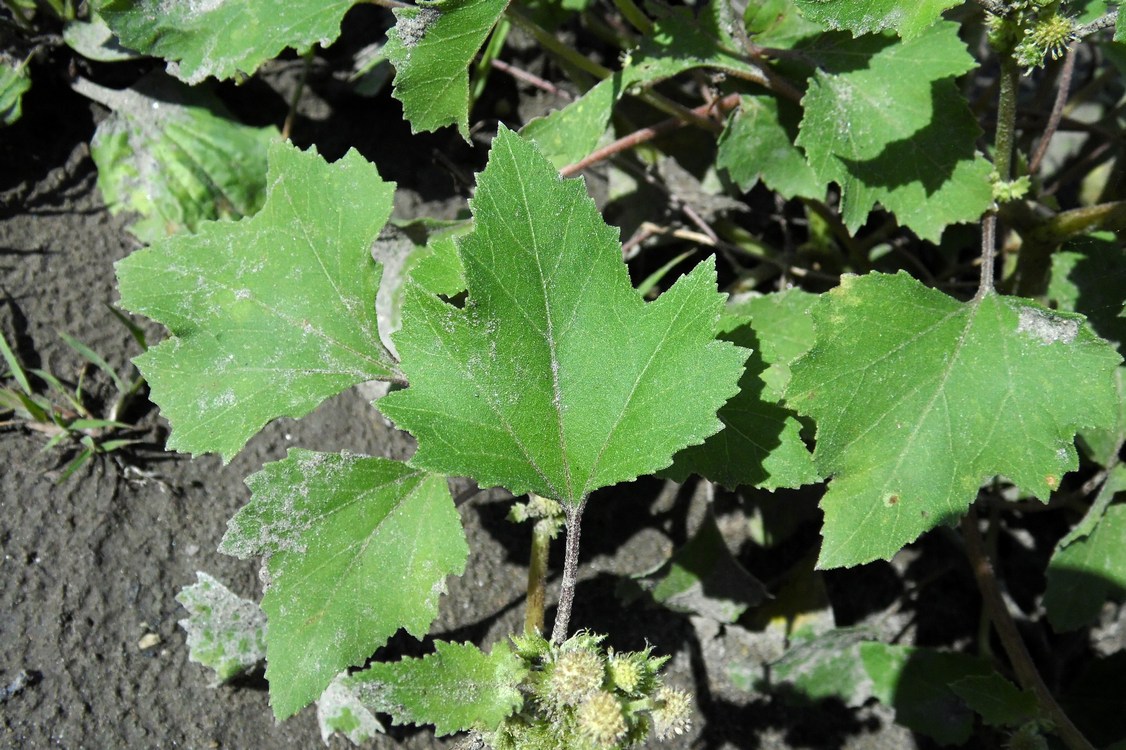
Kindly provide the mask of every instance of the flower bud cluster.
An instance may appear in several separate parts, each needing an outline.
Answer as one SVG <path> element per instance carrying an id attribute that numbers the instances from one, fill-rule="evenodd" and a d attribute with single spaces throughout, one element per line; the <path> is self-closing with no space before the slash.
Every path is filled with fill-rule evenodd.
<path id="1" fill-rule="evenodd" d="M 1059 0 L 1015 0 L 1007 3 L 1009 15 L 1003 18 L 995 16 L 988 17 L 989 38 L 993 47 L 1012 56 L 1015 61 L 1028 72 L 1043 65 L 1047 58 L 1058 59 L 1076 37 L 1074 19 L 1063 12 Z"/>
<path id="2" fill-rule="evenodd" d="M 562 644 L 554 645 L 538 634 L 513 637 L 516 652 L 529 666 L 529 676 L 523 688 L 525 695 L 524 710 L 508 719 L 486 738 L 495 750 L 622 750 L 640 745 L 653 731 L 659 739 L 669 739 L 684 734 L 690 727 L 692 701 L 687 693 L 664 686 L 658 674 L 668 657 L 653 657 L 650 648 L 640 652 L 619 653 L 601 647 L 602 636 L 581 632 Z"/>

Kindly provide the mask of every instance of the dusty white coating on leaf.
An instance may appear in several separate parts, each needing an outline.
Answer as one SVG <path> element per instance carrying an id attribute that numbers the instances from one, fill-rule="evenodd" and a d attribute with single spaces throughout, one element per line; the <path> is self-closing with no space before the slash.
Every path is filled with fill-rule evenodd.
<path id="1" fill-rule="evenodd" d="M 383 725 L 362 703 L 356 690 L 345 683 L 347 675 L 345 671 L 336 677 L 317 701 L 317 716 L 322 739 L 325 745 L 329 747 L 331 737 L 338 732 L 344 735 L 356 746 L 375 736 L 385 732 Z"/>
<path id="2" fill-rule="evenodd" d="M 415 13 L 398 15 L 396 27 L 399 38 L 404 47 L 409 49 L 418 45 L 441 16 L 441 12 L 434 8 L 419 8 Z"/>
<path id="3" fill-rule="evenodd" d="M 1028 333 L 1034 336 L 1044 344 L 1060 342 L 1067 344 L 1073 343 L 1079 332 L 1079 320 L 1054 315 L 1047 311 L 1029 307 L 1020 309 L 1017 333 Z"/>

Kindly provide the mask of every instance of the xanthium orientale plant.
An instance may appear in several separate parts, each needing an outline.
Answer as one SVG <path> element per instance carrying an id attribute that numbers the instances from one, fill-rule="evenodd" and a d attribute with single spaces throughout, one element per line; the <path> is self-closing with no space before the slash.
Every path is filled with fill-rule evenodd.
<path id="1" fill-rule="evenodd" d="M 1126 580 L 1126 520 L 1115 494 L 1123 489 L 1122 244 L 1106 232 L 1126 225 L 1124 202 L 1107 182 L 1106 198 L 1063 210 L 1041 181 L 1042 152 L 1023 157 L 1017 117 L 1021 82 L 1107 28 L 1117 45 L 1125 35 L 1115 9 L 1037 0 L 899 3 L 888 0 L 713 0 L 693 9 L 617 0 L 603 34 L 620 42 L 620 62 L 612 69 L 559 42 L 540 12 L 505 0 L 435 0 L 396 8 L 383 54 L 394 69 L 394 93 L 415 132 L 454 126 L 468 138 L 470 105 L 513 28 L 521 29 L 573 73 L 582 95 L 517 132 L 500 125 L 463 222 L 430 228 L 405 265 L 381 254 L 395 187 L 354 150 L 335 162 L 241 128 L 239 147 L 268 162 L 258 191 L 244 185 L 238 222 L 198 222 L 135 253 L 117 267 L 123 307 L 164 324 L 172 335 L 136 360 L 171 427 L 170 449 L 233 457 L 267 422 L 304 416 L 326 399 L 367 380 L 393 385 L 374 407 L 418 441 L 409 461 L 296 449 L 247 479 L 252 499 L 232 520 L 220 549 L 243 558 L 264 558 L 261 608 L 205 576 L 181 593 L 192 655 L 225 679 L 264 658 L 274 713 L 285 719 L 316 700 L 323 729 L 360 742 L 379 730 L 378 712 L 502 749 L 623 748 L 688 732 L 692 698 L 662 678 L 663 655 L 604 647 L 605 635 L 571 630 L 582 517 L 594 491 L 648 475 L 772 491 L 823 483 L 820 570 L 887 560 L 931 530 L 958 524 L 1019 687 L 983 657 L 881 642 L 856 629 L 798 629 L 771 674 L 809 696 L 894 704 L 900 723 L 950 744 L 969 738 L 975 715 L 1016 742 L 1036 743 L 1052 732 L 1070 747 L 1091 747 L 1039 677 L 1000 598 L 973 507 L 979 497 L 1049 500 L 1080 465 L 1075 436 L 1098 471 L 1085 516 L 1060 543 L 1047 572 L 1046 617 L 1058 630 L 1081 627 Z M 722 174 L 730 192 L 762 190 L 800 209 L 806 240 L 799 253 L 787 226 L 782 248 L 682 203 L 700 241 L 721 250 L 670 283 L 670 262 L 634 288 L 620 242 L 574 173 L 687 123 L 712 132 L 710 176 Z M 303 51 L 335 36 L 351 2 L 235 3 L 99 0 L 95 10 L 127 47 L 166 58 L 184 83 L 248 74 L 287 46 Z M 368 663 L 396 631 L 427 635 L 449 576 L 463 574 L 469 550 L 446 478 L 464 477 L 529 498 L 513 507 L 513 519 L 534 522 L 526 630 L 490 647 L 438 641 L 428 657 Z M 706 578 L 756 582 L 727 551 L 711 517 L 647 594 L 672 608 Z M 191 150 L 151 132 L 130 140 L 137 106 L 102 93 L 122 113 L 100 149 L 104 183 L 123 195 L 139 170 L 130 148 L 177 155 Z M 998 64 L 993 149 L 979 152 L 980 123 L 965 94 L 981 65 L 964 40 L 975 33 Z M 950 279 L 964 273 L 965 237 L 955 225 L 981 221 L 977 294 L 948 295 L 931 265 L 946 261 Z M 602 146 L 626 96 L 675 116 Z M 566 550 L 557 611 L 549 636 L 543 621 L 546 549 L 561 532 Z M 212 143 L 223 122 L 186 105 L 172 113 L 181 140 L 205 117 Z M 196 158 L 226 181 L 245 182 L 211 144 Z M 700 601 L 719 622 L 735 623 L 749 607 Z M 712 72 L 705 104 L 693 109 L 680 101 L 698 93 L 699 71 Z M 924 665 L 928 681 L 901 692 L 908 665 Z M 674 167 L 650 154 L 652 168 L 668 183 Z M 954 708 L 938 719 L 925 710 L 936 701 Z M 998 237 L 1006 238 L 1004 263 L 994 268 Z M 1042 126 L 1046 145 L 1061 114 Z M 1081 574 L 1104 583 L 1074 586 Z"/>

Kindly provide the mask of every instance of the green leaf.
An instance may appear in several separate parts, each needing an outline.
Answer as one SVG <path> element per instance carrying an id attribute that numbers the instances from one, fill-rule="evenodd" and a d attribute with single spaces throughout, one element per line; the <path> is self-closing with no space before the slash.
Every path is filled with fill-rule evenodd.
<path id="1" fill-rule="evenodd" d="M 1 332 L 0 334 L 0 355 L 8 368 L 9 374 L 17 383 L 25 395 L 29 397 L 34 396 L 34 391 L 24 369 L 15 353 Z"/>
<path id="2" fill-rule="evenodd" d="M 380 721 L 363 705 L 357 692 L 348 682 L 348 673 L 340 673 L 329 685 L 324 692 L 317 700 L 317 717 L 323 743 L 328 746 L 333 735 L 338 733 L 343 735 L 354 745 L 359 746 L 385 731 Z"/>
<path id="3" fill-rule="evenodd" d="M 435 641 L 436 653 L 420 658 L 408 658 L 396 663 L 374 663 L 369 668 L 350 677 L 348 683 L 358 689 L 363 701 L 378 711 L 391 713 L 396 724 L 434 724 L 438 737 L 472 729 L 490 731 L 522 707 L 523 697 L 518 687 L 528 671 L 524 663 L 505 643 L 497 643 L 487 655 L 471 643 L 461 644 Z"/>
<path id="4" fill-rule="evenodd" d="M 824 198 L 826 184 L 817 178 L 801 150 L 794 145 L 798 132 L 800 109 L 792 103 L 769 96 L 742 96 L 739 108 L 729 118 L 725 128 L 719 139 L 716 166 L 727 171 L 733 181 L 744 191 L 750 190 L 760 177 L 768 187 L 788 199 L 798 196 L 816 199 Z"/>
<path id="5" fill-rule="evenodd" d="M 795 0 L 805 17 L 832 28 L 848 30 L 857 35 L 871 33 L 885 29 L 893 29 L 905 39 L 912 39 L 923 33 L 937 21 L 945 10 L 959 4 L 961 0 L 925 0 L 913 3 L 905 3 L 900 0 Z"/>
<path id="6" fill-rule="evenodd" d="M 106 89 L 79 78 L 73 87 L 80 93 L 112 109 L 113 113 L 99 124 L 91 144 L 91 154 L 98 168 L 98 185 L 111 212 L 136 211 L 144 218 L 130 226 L 130 231 L 146 244 L 185 230 L 195 232 L 203 221 L 240 218 L 259 211 L 265 196 L 268 146 L 278 138 L 277 129 L 248 127 L 233 120 L 218 99 L 157 73 L 124 90 Z"/>
<path id="7" fill-rule="evenodd" d="M 729 307 L 721 328 L 723 338 L 752 351 L 739 385 L 741 390 L 719 410 L 718 415 L 725 427 L 700 445 L 690 447 L 677 454 L 673 466 L 661 473 L 681 483 L 691 474 L 697 474 L 731 489 L 744 484 L 765 489 L 794 488 L 820 480 L 811 456 L 800 435 L 801 426 L 793 412 L 780 403 L 789 363 L 812 344 L 812 324 L 808 312 L 816 296 L 794 290 L 783 294 L 770 295 Z"/>
<path id="8" fill-rule="evenodd" d="M 1126 438 L 1126 367 L 1118 367 L 1115 372 L 1115 390 L 1117 397 L 1115 407 L 1113 411 L 1114 421 L 1108 428 L 1085 428 L 1080 431 L 1079 436 L 1080 443 L 1089 457 L 1104 467 L 1109 466 L 1115 461 Z"/>
<path id="9" fill-rule="evenodd" d="M 987 675 L 968 676 L 950 683 L 949 688 L 974 711 L 981 716 L 986 724 L 997 727 L 1018 727 L 1036 718 L 1038 708 L 1035 695 L 1029 691 L 1022 690 L 1008 680 L 995 673 Z"/>
<path id="10" fill-rule="evenodd" d="M 777 49 L 791 49 L 801 41 L 820 35 L 823 30 L 822 26 L 806 19 L 798 10 L 792 0 L 751 0 L 746 7 L 744 18 L 748 34 L 759 46 Z"/>
<path id="11" fill-rule="evenodd" d="M 316 44 L 329 44 L 339 35 L 341 19 L 356 0 L 288 0 L 284 3 L 265 0 L 210 0 L 204 3 L 193 0 L 95 0 L 94 8 L 126 47 L 170 61 L 169 71 L 188 84 L 197 84 L 209 76 L 221 79 L 253 74 L 262 63 L 275 57 L 289 46 L 302 53 Z"/>
<path id="12" fill-rule="evenodd" d="M 763 295 L 731 304 L 728 309 L 732 314 L 748 316 L 758 341 L 763 360 L 769 367 L 761 374 L 764 384 L 763 397 L 775 401 L 782 401 L 791 376 L 790 365 L 814 345 L 815 333 L 811 311 L 819 297 L 797 288 L 792 288 L 783 292 Z"/>
<path id="13" fill-rule="evenodd" d="M 22 112 L 22 96 L 30 89 L 31 81 L 26 68 L 26 63 L 13 65 L 6 62 L 0 61 L 0 125 L 5 126 L 11 125 L 20 119 Z"/>
<path id="14" fill-rule="evenodd" d="M 974 715 L 950 685 L 970 677 L 986 677 L 995 684 L 1002 681 L 985 660 L 962 654 L 872 642 L 870 633 L 858 628 L 832 631 L 795 647 L 770 667 L 770 680 L 788 684 L 813 701 L 837 697 L 850 707 L 860 706 L 873 697 L 895 710 L 896 723 L 933 738 L 944 744 L 959 744 L 968 739 L 973 729 Z"/>
<path id="15" fill-rule="evenodd" d="M 215 684 L 226 682 L 256 667 L 266 657 L 266 615 L 256 603 L 239 597 L 207 573 L 197 572 L 197 583 L 183 588 L 175 599 L 189 611 L 189 617 L 178 622 L 186 632 L 190 660 L 215 671 Z"/>
<path id="16" fill-rule="evenodd" d="M 416 6 L 395 8 L 396 25 L 389 33 L 383 52 L 395 67 L 393 96 L 403 103 L 404 114 L 414 132 L 431 131 L 455 123 L 464 139 L 469 139 L 468 121 L 469 93 L 468 67 L 510 0 L 421 0 Z"/>
<path id="17" fill-rule="evenodd" d="M 958 24 L 941 22 L 916 39 L 886 46 L 872 54 L 864 67 L 834 74 L 818 71 L 802 101 L 805 110 L 797 143 L 805 149 L 811 167 L 821 182 L 836 181 L 842 190 L 842 217 L 851 232 L 862 226 L 877 201 L 924 239 L 937 242 L 945 225 L 975 220 L 992 204 L 989 163 L 974 150 L 980 128 L 951 78 L 972 69 L 976 65 L 958 36 Z"/>
<path id="18" fill-rule="evenodd" d="M 825 514 L 820 568 L 856 565 L 891 555 L 929 529 L 958 520 L 975 498 L 984 479 L 1003 473 L 1024 491 L 1046 500 L 1065 473 L 1077 467 L 1074 434 L 1082 426 L 1106 426 L 1116 405 L 1113 375 L 1120 358 L 1110 345 L 1095 336 L 1078 315 L 1048 310 L 1028 300 L 991 294 L 963 304 L 902 274 L 847 276 L 812 309 L 818 343 L 793 365 L 786 403 L 817 420 L 816 466 L 825 476 L 834 476 L 820 504 Z"/>
<path id="19" fill-rule="evenodd" d="M 860 706 L 872 696 L 872 686 L 859 655 L 859 647 L 874 635 L 864 628 L 843 628 L 834 630 L 793 647 L 769 668 L 770 682 L 790 684 L 808 698 L 815 701 L 833 697 L 840 698 L 848 707 Z M 767 684 L 758 685 L 760 690 L 767 688 Z"/>
<path id="20" fill-rule="evenodd" d="M 1126 592 L 1126 505 L 1116 504 L 1109 507 L 1089 536 L 1071 543 L 1054 553 L 1048 567 L 1044 605 L 1052 628 L 1058 632 L 1076 629 L 1095 620 L 1103 604 L 1109 595 L 1120 596 Z M 1125 490 L 1122 474 L 1114 478 L 1116 490 Z"/>
<path id="21" fill-rule="evenodd" d="M 610 123 L 610 117 L 614 106 L 621 94 L 621 75 L 617 74 L 600 82 L 579 98 L 560 109 L 530 121 L 519 131 L 522 136 L 536 143 L 543 155 L 558 169 L 577 162 L 593 152 Z"/>
<path id="22" fill-rule="evenodd" d="M 963 744 L 973 732 L 974 715 L 951 688 L 951 683 L 968 676 L 996 674 L 984 659 L 963 654 L 880 643 L 864 643 L 859 647 L 864 668 L 871 680 L 873 695 L 883 703 L 896 709 L 896 723 L 937 740 L 941 744 Z"/>
<path id="23" fill-rule="evenodd" d="M 1126 247 L 1111 233 L 1081 237 L 1069 242 L 1060 250 L 1052 254 L 1050 279 L 1047 296 L 1060 309 L 1083 313 L 1088 319 L 1091 326 L 1100 336 L 1118 345 L 1120 352 L 1126 349 L 1126 318 L 1121 315 L 1126 294 Z"/>
<path id="24" fill-rule="evenodd" d="M 675 611 L 700 615 L 724 623 L 734 623 L 750 608 L 763 603 L 769 595 L 764 585 L 747 571 L 729 551 L 712 513 L 708 512 L 696 533 L 688 543 L 674 554 L 663 576 L 650 592 L 654 600 Z"/>
<path id="25" fill-rule="evenodd" d="M 1086 315 L 1091 326 L 1100 336 L 1116 344 L 1120 353 L 1126 352 L 1126 318 L 1121 315 L 1126 286 L 1126 250 L 1112 234 L 1106 233 L 1079 238 L 1067 243 L 1064 248 L 1052 254 L 1048 297 L 1057 308 Z M 1086 429 L 1080 432 L 1081 441 L 1089 456 L 1103 466 L 1108 466 L 1117 455 L 1126 434 L 1126 369 L 1120 367 L 1116 374 L 1117 393 L 1116 422 L 1110 429 Z"/>
<path id="26" fill-rule="evenodd" d="M 456 246 L 456 239 L 472 230 L 472 223 L 464 222 L 444 230 L 434 233 L 428 239 L 423 251 L 411 256 L 405 271 L 408 278 L 433 294 L 452 298 L 465 291 L 465 274 L 463 265 Z"/>
<path id="27" fill-rule="evenodd" d="M 400 328 L 403 293 L 408 280 L 420 284 L 431 293 L 449 297 L 455 296 L 464 290 L 464 273 L 453 239 L 472 229 L 471 222 L 456 222 L 451 224 L 430 226 L 430 221 L 397 222 L 393 220 L 384 229 L 372 249 L 372 256 L 383 268 L 376 304 L 381 340 L 391 353 L 396 354 L 391 335 Z"/>
<path id="28" fill-rule="evenodd" d="M 400 628 L 422 638 L 435 618 L 446 575 L 463 573 L 468 550 L 459 518 L 444 479 L 388 459 L 290 450 L 286 459 L 269 464 L 246 480 L 253 498 L 231 521 L 219 551 L 244 558 L 264 555 L 268 583 L 262 603 L 270 621 L 267 636 L 267 673 L 273 710 L 279 719 L 291 715 L 318 697 L 339 671 L 362 664 Z"/>
<path id="29" fill-rule="evenodd" d="M 721 427 L 714 413 L 735 391 L 747 352 L 714 339 L 724 297 L 717 293 L 714 262 L 702 263 L 654 302 L 646 304 L 632 288 L 614 231 L 604 223 L 580 181 L 564 181 L 534 146 L 502 127 L 471 203 L 476 229 L 459 242 L 469 295 L 463 310 L 414 287 L 407 289 L 402 328 L 395 338 L 411 387 L 383 397 L 377 407 L 419 439 L 413 464 L 443 473 L 471 476 L 484 486 L 502 485 L 518 495 L 530 492 L 571 504 L 581 503 L 593 490 L 665 468 L 677 450 L 702 441 Z"/>
<path id="30" fill-rule="evenodd" d="M 142 56 L 136 52 L 123 47 L 101 17 L 94 13 L 88 21 L 72 21 L 67 23 L 63 31 L 63 39 L 69 47 L 88 59 L 104 62 L 117 62 L 136 59 Z"/>
<path id="31" fill-rule="evenodd" d="M 391 210 L 393 185 L 382 181 L 374 167 L 353 151 L 331 166 L 315 154 L 279 142 L 270 148 L 267 199 L 260 213 L 238 222 L 203 223 L 197 235 L 171 237 L 118 262 L 118 278 L 123 307 L 166 324 L 173 336 L 134 360 L 150 385 L 152 397 L 173 426 L 168 448 L 195 453 L 215 451 L 228 460 L 266 423 L 280 416 L 301 417 L 327 398 L 363 381 L 389 378 L 394 370 L 379 340 L 374 303 L 381 273 L 368 251 Z"/>
<path id="32" fill-rule="evenodd" d="M 697 14 L 686 8 L 667 8 L 664 16 L 655 22 L 651 34 L 644 38 L 638 48 L 626 57 L 622 71 L 622 85 L 626 90 L 635 85 L 649 85 L 692 69 L 705 67 L 718 69 L 739 77 L 748 77 L 755 81 L 761 78 L 761 72 L 746 59 L 741 47 L 729 30 L 736 20 L 731 17 L 729 3 L 713 0 Z"/>
<path id="33" fill-rule="evenodd" d="M 1090 535 L 1098 525 L 1107 509 L 1114 500 L 1117 494 L 1126 490 L 1126 466 L 1117 462 L 1109 471 L 1094 501 L 1083 517 L 1057 544 L 1057 550 L 1067 547 L 1072 543 Z"/>

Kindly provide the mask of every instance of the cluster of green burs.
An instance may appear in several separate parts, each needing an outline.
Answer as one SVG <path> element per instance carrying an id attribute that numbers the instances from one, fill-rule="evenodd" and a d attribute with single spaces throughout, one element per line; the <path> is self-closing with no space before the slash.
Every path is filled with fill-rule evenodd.
<path id="1" fill-rule="evenodd" d="M 1011 52 L 1017 64 L 1029 71 L 1044 64 L 1047 58 L 1056 59 L 1064 53 L 1067 47 L 1076 37 L 1076 22 L 1062 11 L 1060 0 L 1016 0 L 1005 4 L 1009 14 L 1004 17 L 988 15 L 991 45 L 1001 52 Z"/>
<path id="2" fill-rule="evenodd" d="M 637 745 L 652 733 L 662 740 L 681 735 L 689 728 L 692 704 L 687 692 L 664 686 L 658 673 L 669 657 L 653 657 L 649 648 L 640 652 L 618 653 L 600 646 L 604 636 L 581 632 L 556 646 L 538 634 L 513 637 L 517 654 L 530 666 L 530 672 L 522 687 L 525 697 L 523 710 L 507 718 L 497 730 L 483 736 L 494 750 L 619 750 Z"/>

